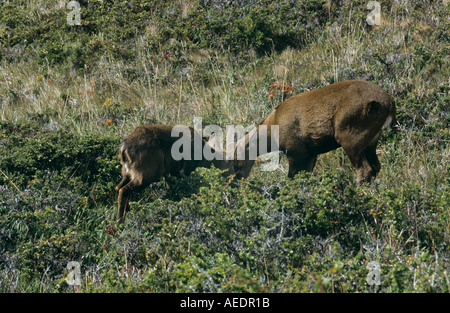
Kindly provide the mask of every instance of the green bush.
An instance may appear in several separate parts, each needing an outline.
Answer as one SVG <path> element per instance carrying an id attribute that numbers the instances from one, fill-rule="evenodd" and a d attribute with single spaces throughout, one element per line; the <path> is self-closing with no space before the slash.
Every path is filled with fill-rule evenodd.
<path id="1" fill-rule="evenodd" d="M 81 172 L 71 170 L 33 171 L 28 178 L 34 178 L 22 192 L 5 182 L 0 200 L 0 229 L 3 271 L 13 267 L 22 283 L 30 282 L 31 290 L 40 290 L 36 282 L 45 271 L 46 290 L 69 290 L 64 282 L 65 266 L 69 260 L 81 260 L 86 272 L 94 277 L 86 283 L 88 290 L 118 291 L 219 292 L 301 291 L 305 290 L 350 292 L 371 290 L 365 281 L 368 261 L 375 260 L 380 263 L 383 281 L 380 291 L 446 291 L 445 265 L 428 252 L 431 247 L 440 255 L 449 254 L 447 242 L 449 234 L 440 230 L 447 228 L 449 196 L 448 187 L 429 191 L 413 184 L 385 189 L 381 186 L 354 187 L 353 180 L 342 171 L 322 172 L 313 175 L 302 173 L 295 178 L 272 186 L 276 191 L 266 193 L 267 183 L 260 177 L 240 182 L 230 182 L 215 169 L 200 169 L 177 182 L 159 196 L 145 192 L 134 201 L 125 223 L 120 229 L 113 227 L 115 210 L 109 205 L 111 199 L 96 196 L 109 191 L 94 187 L 109 180 L 116 169 L 114 161 L 100 158 L 101 169 L 89 178 L 95 180 L 87 185 Z M 420 266 L 425 262 L 434 263 L 435 271 Z M 152 189 L 157 192 L 161 184 L 155 184 Z M 433 283 L 426 279 L 430 274 L 434 277 Z"/>
<path id="2" fill-rule="evenodd" d="M 16 125 L 2 122 L 0 132 L 4 138 L 0 150 L 2 156 L 0 167 L 7 173 L 13 173 L 9 180 L 3 175 L 0 180 L 3 184 L 13 182 L 19 186 L 23 186 L 36 179 L 40 179 L 41 172 L 50 171 L 66 171 L 70 168 L 72 177 L 80 177 L 84 180 L 106 185 L 111 182 L 111 178 L 116 177 L 119 166 L 119 162 L 116 156 L 117 152 L 118 140 L 114 139 L 75 135 L 66 130 L 60 129 L 55 131 L 43 129 L 36 123 Z"/>

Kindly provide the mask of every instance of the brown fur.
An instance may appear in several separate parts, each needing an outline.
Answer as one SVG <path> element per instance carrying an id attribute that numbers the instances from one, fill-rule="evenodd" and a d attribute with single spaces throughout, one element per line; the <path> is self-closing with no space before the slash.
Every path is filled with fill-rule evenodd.
<path id="1" fill-rule="evenodd" d="M 210 167 L 213 163 L 215 167 L 225 170 L 230 170 L 232 166 L 232 161 L 225 161 L 218 160 L 208 161 L 204 159 L 200 160 L 194 160 L 194 136 L 201 136 L 190 126 L 191 136 L 191 152 L 192 160 L 174 160 L 171 155 L 171 150 L 173 143 L 177 141 L 180 137 L 172 137 L 171 134 L 173 126 L 157 124 L 138 127 L 121 142 L 119 155 L 122 165 L 122 181 L 114 188 L 118 193 L 118 209 L 117 216 L 118 222 L 123 222 L 126 211 L 129 210 L 129 202 L 132 192 L 141 190 L 152 183 L 160 180 L 163 176 L 172 175 L 177 176 L 182 172 L 189 174 L 198 167 Z M 206 143 L 202 140 L 202 149 Z"/>
<path id="2" fill-rule="evenodd" d="M 358 183 L 368 182 L 379 173 L 381 166 L 376 154 L 376 146 L 383 127 L 387 126 L 395 121 L 395 105 L 392 97 L 376 85 L 365 81 L 355 80 L 340 82 L 312 91 L 294 96 L 279 104 L 275 109 L 260 125 L 268 125 L 268 142 L 270 142 L 271 125 L 279 125 L 279 149 L 286 154 L 289 164 L 289 170 L 288 177 L 292 178 L 301 170 L 312 171 L 315 166 L 317 155 L 342 147 L 356 170 Z M 248 177 L 254 161 L 246 159 L 247 160 L 235 160 L 236 178 Z M 240 142 L 248 148 L 250 133 Z M 259 125 L 254 130 L 257 134 Z"/>

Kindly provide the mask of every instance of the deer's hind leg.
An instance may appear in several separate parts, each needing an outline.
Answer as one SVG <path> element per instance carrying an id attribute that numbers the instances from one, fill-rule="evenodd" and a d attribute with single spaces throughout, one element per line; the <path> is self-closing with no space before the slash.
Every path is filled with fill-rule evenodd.
<path id="1" fill-rule="evenodd" d="M 126 211 L 129 211 L 129 202 L 131 195 L 132 192 L 145 187 L 142 183 L 134 180 L 131 180 L 126 184 L 118 190 L 118 201 L 117 222 L 121 224 L 124 220 L 125 215 Z"/>
<path id="2" fill-rule="evenodd" d="M 132 193 L 142 190 L 152 183 L 157 181 L 161 178 L 165 171 L 164 160 L 164 154 L 160 151 L 155 151 L 151 156 L 147 156 L 143 161 L 131 164 L 129 169 L 127 169 L 126 174 L 120 183 L 115 187 L 118 192 L 118 204 L 117 219 L 118 223 L 123 222 L 126 213 L 130 208 L 129 203 Z"/>
<path id="3" fill-rule="evenodd" d="M 130 179 L 131 178 L 127 175 L 124 175 L 120 183 L 115 187 L 115 191 L 117 192 L 123 187 L 127 184 L 129 183 Z"/>
<path id="4" fill-rule="evenodd" d="M 365 140 L 356 141 L 356 143 L 350 140 L 341 140 L 341 145 L 344 151 L 350 160 L 353 167 L 355 168 L 357 176 L 357 183 L 360 185 L 364 183 L 370 183 L 380 170 L 381 165 L 376 154 L 376 140 L 372 141 L 372 143 L 366 143 L 370 140 L 363 141 Z"/>
<path id="5" fill-rule="evenodd" d="M 345 152 L 349 158 L 352 164 L 356 171 L 357 177 L 357 183 L 360 185 L 366 182 L 370 183 L 374 174 L 374 172 L 368 160 L 364 150 L 362 151 L 359 149 L 355 148 L 343 147 Z"/>
<path id="6" fill-rule="evenodd" d="M 379 161 L 378 157 L 376 153 L 376 145 L 377 147 L 376 141 L 375 143 L 367 147 L 365 151 L 366 157 L 372 169 L 372 174 L 373 178 L 375 178 L 379 172 L 381 168 L 381 165 Z"/>

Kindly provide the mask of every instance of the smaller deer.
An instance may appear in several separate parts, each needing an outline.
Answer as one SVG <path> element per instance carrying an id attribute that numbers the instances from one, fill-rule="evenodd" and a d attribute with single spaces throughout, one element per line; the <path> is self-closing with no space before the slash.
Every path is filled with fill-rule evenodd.
<path id="1" fill-rule="evenodd" d="M 255 160 L 249 158 L 250 142 L 255 140 L 252 136 L 257 136 L 258 142 L 265 142 L 271 151 L 280 150 L 286 154 L 289 164 L 288 178 L 293 178 L 300 170 L 313 171 L 318 155 L 342 147 L 357 172 L 357 183 L 369 182 L 377 175 L 381 167 L 376 152 L 377 143 L 383 129 L 395 122 L 395 104 L 393 98 L 377 85 L 361 80 L 351 80 L 337 83 L 309 92 L 293 96 L 278 105 L 270 115 L 238 142 L 235 149 L 235 160 L 234 169 L 236 173 L 235 178 L 245 178 L 249 175 Z M 273 148 L 272 128 L 277 125 L 277 142 Z M 244 151 L 246 156 L 242 159 L 238 158 L 238 147 Z M 266 132 L 259 132 L 261 124 L 268 128 Z"/>
<path id="2" fill-rule="evenodd" d="M 120 146 L 119 158 L 122 164 L 122 181 L 114 188 L 118 193 L 118 202 L 117 221 L 120 223 L 124 221 L 125 214 L 129 209 L 129 201 L 132 193 L 143 189 L 152 183 L 159 181 L 162 177 L 170 175 L 178 176 L 183 172 L 187 175 L 198 167 L 209 167 L 213 165 L 217 168 L 224 170 L 224 175 L 232 173 L 233 160 L 226 160 L 224 152 L 216 150 L 210 144 L 203 140 L 200 134 L 195 131 L 193 127 L 184 126 L 184 130 L 190 131 L 190 143 L 191 151 L 183 151 L 183 154 L 188 153 L 192 158 L 179 159 L 175 160 L 172 151 L 174 145 L 182 136 L 172 137 L 174 126 L 168 125 L 156 124 L 137 127 L 131 134 L 124 138 Z M 195 157 L 196 153 L 195 149 L 201 148 L 202 153 L 206 145 L 215 157 L 211 160 Z"/>

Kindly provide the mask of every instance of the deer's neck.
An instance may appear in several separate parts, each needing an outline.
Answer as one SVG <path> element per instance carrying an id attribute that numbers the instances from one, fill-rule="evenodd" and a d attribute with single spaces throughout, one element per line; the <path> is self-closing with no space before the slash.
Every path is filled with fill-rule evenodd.
<path id="1" fill-rule="evenodd" d="M 240 160 L 251 163 L 255 162 L 256 158 L 259 156 L 270 152 L 279 151 L 279 145 L 278 136 L 279 132 L 278 125 L 272 125 L 260 124 L 255 127 L 242 138 L 237 142 L 235 150 L 235 159 Z"/>

